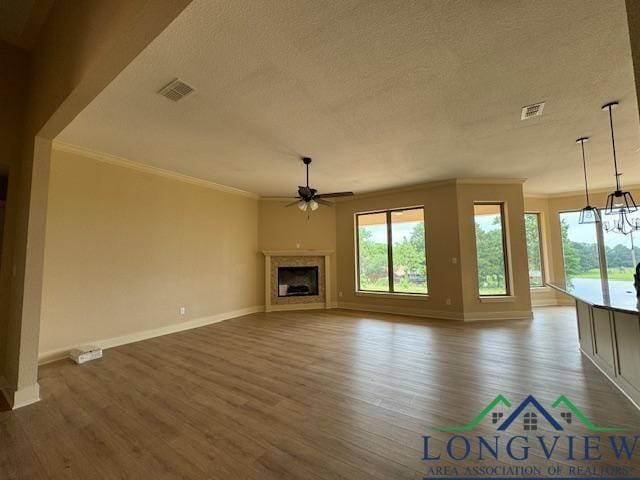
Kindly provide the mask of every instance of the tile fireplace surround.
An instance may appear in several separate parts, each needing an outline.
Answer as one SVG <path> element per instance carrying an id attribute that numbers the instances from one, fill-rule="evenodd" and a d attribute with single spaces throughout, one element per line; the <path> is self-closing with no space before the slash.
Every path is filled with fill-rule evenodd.
<path id="1" fill-rule="evenodd" d="M 317 309 L 331 308 L 331 282 L 330 257 L 334 251 L 324 250 L 285 250 L 281 251 L 263 251 L 265 258 L 265 311 Z M 278 267 L 294 267 L 296 266 L 318 266 L 318 280 L 319 291 L 317 295 L 278 297 Z"/>

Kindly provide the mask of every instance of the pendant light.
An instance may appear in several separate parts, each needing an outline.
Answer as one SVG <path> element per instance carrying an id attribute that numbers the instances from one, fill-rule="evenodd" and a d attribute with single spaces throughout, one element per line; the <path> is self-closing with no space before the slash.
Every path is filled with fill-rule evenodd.
<path id="1" fill-rule="evenodd" d="M 616 186 L 616 190 L 608 195 L 605 211 L 606 215 L 622 215 L 626 217 L 627 214 L 635 212 L 638 208 L 630 192 L 626 191 L 622 191 L 620 180 L 621 175 L 618 171 L 614 132 L 612 116 L 612 109 L 618 106 L 618 102 L 611 102 L 604 105 L 602 109 L 609 112 L 609 116 L 611 133 L 612 147 Z"/>
<path id="2" fill-rule="evenodd" d="M 640 230 L 640 219 L 636 218 L 634 219 L 630 219 L 627 213 L 622 210 L 617 212 L 618 218 L 614 221 L 604 221 L 604 227 L 606 232 L 616 233 L 620 233 L 624 235 L 627 235 L 635 231 Z"/>
<path id="3" fill-rule="evenodd" d="M 586 224 L 597 223 L 601 221 L 600 214 L 597 208 L 590 205 L 588 187 L 585 150 L 584 143 L 588 141 L 588 137 L 581 137 L 575 141 L 581 145 L 585 188 L 586 206 L 580 211 L 579 224 Z"/>

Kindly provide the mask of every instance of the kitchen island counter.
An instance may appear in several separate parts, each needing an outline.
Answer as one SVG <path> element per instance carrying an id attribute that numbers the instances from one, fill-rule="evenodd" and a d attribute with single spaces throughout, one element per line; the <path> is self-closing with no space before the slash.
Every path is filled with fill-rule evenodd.
<path id="1" fill-rule="evenodd" d="M 591 287 L 587 289 L 570 284 L 550 282 L 548 286 L 570 296 L 575 300 L 580 347 L 583 354 L 595 364 L 636 406 L 640 405 L 640 317 L 637 298 L 634 290 L 615 289 L 607 282 L 601 282 L 600 289 Z"/>

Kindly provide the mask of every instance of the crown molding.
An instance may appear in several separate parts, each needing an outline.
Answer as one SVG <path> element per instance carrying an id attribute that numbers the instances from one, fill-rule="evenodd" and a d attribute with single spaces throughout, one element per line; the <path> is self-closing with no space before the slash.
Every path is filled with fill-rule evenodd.
<path id="1" fill-rule="evenodd" d="M 294 250 L 265 250 L 261 252 L 266 256 L 328 256 L 334 254 L 334 250 L 315 250 L 299 249 Z"/>
<path id="2" fill-rule="evenodd" d="M 571 191 L 567 192 L 555 193 L 546 194 L 542 193 L 524 192 L 524 198 L 537 198 L 548 199 L 565 198 L 577 196 L 585 196 L 584 188 L 580 190 Z M 603 188 L 589 189 L 589 195 L 598 194 L 607 194 L 611 193 L 614 189 L 614 187 L 607 187 Z M 628 185 L 623 189 L 634 191 L 640 191 L 640 185 Z"/>
<path id="3" fill-rule="evenodd" d="M 455 185 L 455 179 L 446 179 L 442 180 L 417 184 L 403 186 L 380 190 L 369 191 L 355 194 L 349 197 L 341 197 L 333 199 L 335 203 L 348 202 L 354 200 L 358 200 L 367 198 L 414 191 L 418 190 L 435 188 L 446 185 Z"/>
<path id="4" fill-rule="evenodd" d="M 489 177 L 470 177 L 466 178 L 456 178 L 455 180 L 456 184 L 477 184 L 490 185 L 513 184 L 519 184 L 521 185 L 525 183 L 527 179 L 519 178 L 511 178 Z"/>
<path id="5" fill-rule="evenodd" d="M 126 158 L 102 152 L 97 151 L 60 141 L 55 140 L 51 143 L 53 149 L 87 157 L 103 162 L 155 175 L 174 180 L 226 193 L 233 194 L 255 199 L 260 198 L 257 194 L 184 174 L 145 164 L 130 160 Z"/>
<path id="6" fill-rule="evenodd" d="M 448 185 L 470 185 L 474 184 L 493 185 L 503 185 L 510 184 L 523 185 L 526 179 L 519 178 L 482 177 L 481 177 L 468 178 L 454 178 L 439 180 L 417 184 L 409 185 L 387 189 L 358 193 L 351 197 L 344 197 L 333 199 L 337 203 L 345 202 L 373 197 L 409 192 L 417 190 L 430 189 L 436 188 Z"/>

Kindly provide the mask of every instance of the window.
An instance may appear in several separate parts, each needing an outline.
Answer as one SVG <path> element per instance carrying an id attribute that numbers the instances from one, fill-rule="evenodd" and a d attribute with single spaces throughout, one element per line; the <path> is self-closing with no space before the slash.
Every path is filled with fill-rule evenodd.
<path id="1" fill-rule="evenodd" d="M 601 277 L 598 244 L 598 233 L 595 224 L 579 224 L 580 211 L 563 212 L 559 213 L 565 277 L 567 282 L 582 284 L 587 287 L 592 284 L 599 287 Z"/>
<path id="2" fill-rule="evenodd" d="M 420 207 L 371 213 L 356 214 L 357 232 L 358 287 L 359 291 L 417 294 L 427 294 L 427 284 L 425 234 L 424 209 Z"/>
<path id="3" fill-rule="evenodd" d="M 524 414 L 523 421 L 523 429 L 528 431 L 529 430 L 537 430 L 537 414 L 530 412 Z"/>
<path id="4" fill-rule="evenodd" d="M 559 213 L 563 251 L 564 272 L 566 282 L 572 286 L 591 291 L 600 291 L 603 287 L 607 288 L 608 295 L 612 298 L 625 297 L 629 291 L 634 291 L 633 282 L 634 267 L 640 259 L 640 234 L 633 232 L 628 235 L 624 235 L 614 232 L 607 232 L 602 223 L 594 224 L 579 224 L 579 211 L 571 211 Z M 640 212 L 630 214 L 632 220 L 640 216 Z M 603 213 L 603 221 L 609 220 Z M 608 279 L 606 283 L 602 283 L 602 279 Z"/>
<path id="5" fill-rule="evenodd" d="M 474 211 L 476 243 L 478 275 L 479 295 L 485 296 L 508 295 L 509 289 L 504 221 L 504 204 L 495 204 L 479 203 L 474 205 Z"/>
<path id="6" fill-rule="evenodd" d="M 390 291 L 389 278 L 388 231 L 386 213 L 377 213 L 357 216 L 358 226 L 358 258 L 359 280 L 359 290 L 376 291 Z"/>
<path id="7" fill-rule="evenodd" d="M 530 287 L 540 287 L 544 286 L 544 281 L 542 255 L 541 238 L 540 217 L 540 213 L 525 213 L 525 229 L 527 250 L 528 260 L 529 278 Z"/>
<path id="8" fill-rule="evenodd" d="M 607 276 L 611 289 L 629 290 L 634 291 L 633 286 L 633 275 L 635 272 L 635 267 L 640 259 L 640 232 L 631 232 L 627 235 L 603 230 L 604 250 L 606 262 Z M 632 222 L 640 216 L 640 212 L 629 213 L 629 217 Z M 603 220 L 606 221 L 610 220 L 605 214 Z"/>

